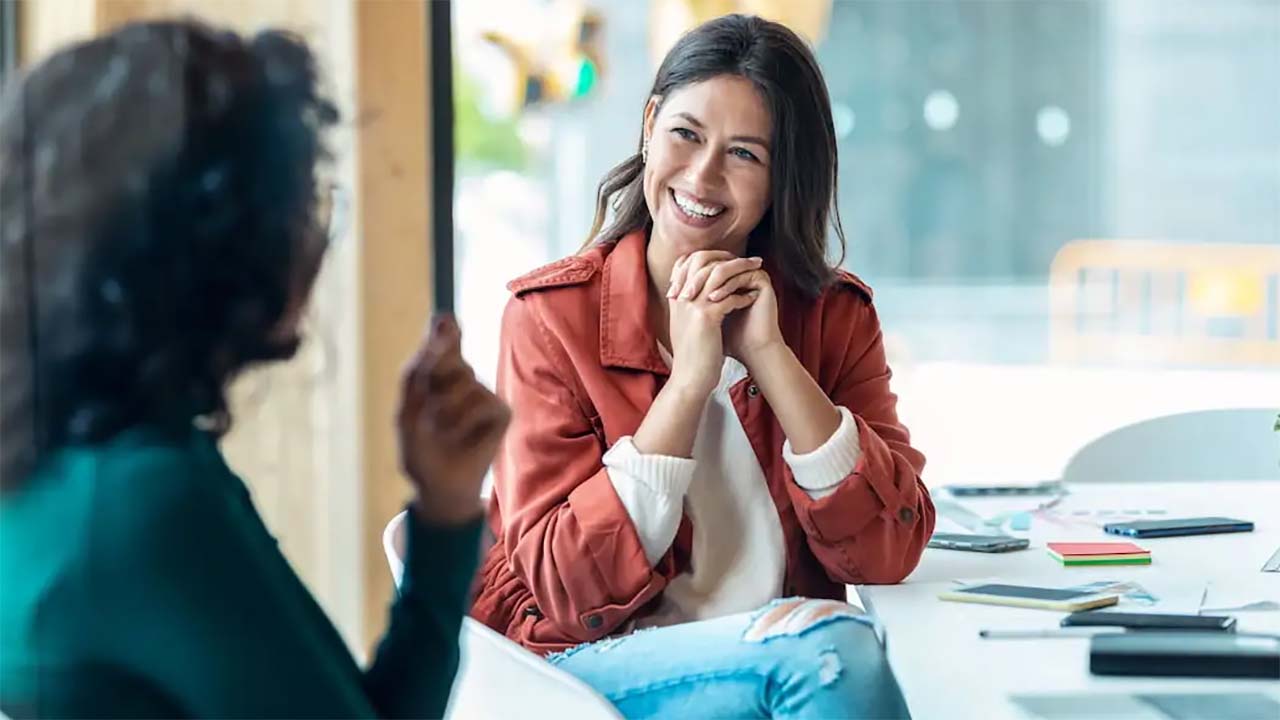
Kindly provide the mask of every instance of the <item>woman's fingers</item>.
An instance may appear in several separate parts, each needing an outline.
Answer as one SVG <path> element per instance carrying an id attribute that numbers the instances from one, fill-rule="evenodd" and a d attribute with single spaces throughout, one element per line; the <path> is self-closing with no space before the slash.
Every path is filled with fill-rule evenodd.
<path id="1" fill-rule="evenodd" d="M 696 294 L 685 297 L 684 292 L 688 287 L 691 279 L 712 263 L 735 259 L 734 255 L 725 251 L 715 250 L 704 250 L 689 254 L 680 265 L 679 275 L 673 271 L 673 282 L 668 297 L 680 297 L 684 299 L 696 298 Z"/>
<path id="2" fill-rule="evenodd" d="M 676 297 L 683 285 L 688 261 L 688 256 L 682 256 L 676 260 L 672 271 L 668 289 L 666 295 L 668 299 Z"/>
<path id="3" fill-rule="evenodd" d="M 475 379 L 474 371 L 468 363 L 458 354 L 451 354 L 440 359 L 434 366 L 427 377 L 428 391 L 433 394 L 441 394 L 448 393 L 452 387 L 473 383 Z"/>
<path id="4" fill-rule="evenodd" d="M 397 416 L 401 422 L 418 413 L 431 390 L 433 374 L 441 370 L 448 372 L 461 362 L 460 343 L 460 330 L 451 316 L 443 315 L 433 318 L 429 329 L 418 348 L 402 370 L 400 408 Z"/>
<path id="5" fill-rule="evenodd" d="M 713 289 L 708 284 L 707 293 L 708 300 L 715 302 L 737 293 L 752 289 L 761 290 L 761 283 L 768 282 L 767 275 L 761 270 L 755 269 L 736 274 L 730 277 L 717 287 Z"/>
<path id="6" fill-rule="evenodd" d="M 465 416 L 469 407 L 483 399 L 479 393 L 484 387 L 473 381 L 469 384 L 458 383 L 447 391 L 432 395 L 425 406 L 424 418 L 433 430 L 447 438 L 455 431 L 458 424 Z"/>
<path id="7" fill-rule="evenodd" d="M 461 355 L 460 333 L 455 322 L 449 316 L 434 320 L 430 333 L 403 371 L 400 405 L 397 415 L 399 423 L 404 427 L 426 421 L 439 431 L 447 430 L 461 414 L 460 409 L 468 402 L 467 397 L 475 389 L 489 392 L 476 379 L 472 368 Z"/>
<path id="8" fill-rule="evenodd" d="M 687 276 L 683 286 L 680 291 L 679 298 L 683 300 L 691 300 L 698 297 L 707 278 L 715 267 L 712 263 L 701 267 Z"/>
<path id="9" fill-rule="evenodd" d="M 432 404 L 432 421 L 437 431 L 448 444 L 457 448 L 466 448 L 485 440 L 489 434 L 504 429 L 509 413 L 506 406 L 500 399 L 480 383 L 474 382 L 456 387 L 446 396 L 441 397 L 438 402 Z"/>
<path id="10" fill-rule="evenodd" d="M 478 446 L 487 448 L 500 441 L 510 420 L 511 412 L 507 405 L 493 394 L 486 391 L 486 396 L 473 404 L 467 410 L 465 416 L 458 421 L 455 435 L 458 439 L 458 444 L 465 447 Z"/>
<path id="11" fill-rule="evenodd" d="M 722 300 L 715 302 L 709 302 L 708 305 L 721 321 L 728 315 L 751 306 L 760 296 L 760 291 L 755 289 L 731 295 Z"/>
<path id="12" fill-rule="evenodd" d="M 706 295 L 709 300 L 716 301 L 723 298 L 731 292 L 722 292 L 727 283 L 738 281 L 734 289 L 744 286 L 740 278 L 748 277 L 762 266 L 762 258 L 740 258 L 715 264 L 707 278 L 701 292 Z"/>

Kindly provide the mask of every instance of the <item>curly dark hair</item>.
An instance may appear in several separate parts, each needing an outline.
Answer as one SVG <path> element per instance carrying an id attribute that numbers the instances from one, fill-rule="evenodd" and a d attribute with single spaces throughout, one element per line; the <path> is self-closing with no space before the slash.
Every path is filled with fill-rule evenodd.
<path id="1" fill-rule="evenodd" d="M 339 119 L 335 105 L 322 94 L 315 58 L 300 38 L 272 30 L 247 38 L 190 20 L 136 23 L 57 53 L 12 81 L 0 106 L 0 462 L 0 487 L 14 485 L 49 450 L 70 444 L 99 442 L 140 423 L 188 433 L 195 418 L 205 418 L 216 432 L 230 425 L 225 391 L 231 379 L 249 364 L 291 356 L 300 342 L 286 321 L 306 299 L 327 243 L 319 172 L 330 160 L 324 132 Z"/>

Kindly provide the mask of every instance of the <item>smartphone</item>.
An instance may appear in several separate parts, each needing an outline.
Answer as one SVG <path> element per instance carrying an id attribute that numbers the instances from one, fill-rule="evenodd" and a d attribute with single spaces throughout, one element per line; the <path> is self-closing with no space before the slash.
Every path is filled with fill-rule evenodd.
<path id="1" fill-rule="evenodd" d="M 1175 614 L 1159 614 L 1129 613 L 1106 611 L 1088 611 L 1072 613 L 1060 622 L 1062 627 L 1118 627 L 1134 630 L 1153 630 L 1180 631 L 1184 630 L 1234 632 L 1236 628 L 1236 618 L 1229 616 L 1210 616 Z"/>
<path id="2" fill-rule="evenodd" d="M 998 584 L 980 584 L 941 593 L 938 597 L 943 600 L 1055 610 L 1072 612 L 1094 608 L 1115 605 L 1119 599 L 1119 595 L 1114 593 L 1095 593 L 1081 590 Z"/>
<path id="3" fill-rule="evenodd" d="M 1006 552 L 1025 549 L 1030 545 L 1027 539 L 998 535 L 986 535 L 935 533 L 928 542 L 927 547 L 989 553 Z"/>
<path id="4" fill-rule="evenodd" d="M 1222 678 L 1230 677 L 1280 679 L 1280 637 L 1259 634 L 1202 632 L 1124 632 L 1096 634 L 1091 638 L 1090 671 L 1095 675 L 1209 677 Z M 1204 711 L 1204 717 L 1217 716 L 1216 712 Z M 1276 717 L 1272 713 L 1258 717 Z"/>
<path id="5" fill-rule="evenodd" d="M 1221 517 L 1198 517 L 1194 518 L 1136 521 L 1104 524 L 1104 530 L 1110 534 L 1142 538 L 1242 532 L 1248 532 L 1254 529 L 1253 522 Z"/>

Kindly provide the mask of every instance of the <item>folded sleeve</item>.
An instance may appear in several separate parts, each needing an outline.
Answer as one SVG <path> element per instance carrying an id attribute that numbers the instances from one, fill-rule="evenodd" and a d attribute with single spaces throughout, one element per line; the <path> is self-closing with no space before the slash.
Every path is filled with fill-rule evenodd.
<path id="1" fill-rule="evenodd" d="M 823 445 L 811 452 L 799 455 L 794 453 L 789 440 L 784 443 L 783 456 L 794 477 L 794 481 L 814 499 L 820 499 L 834 493 L 836 489 L 855 468 L 862 454 L 856 424 L 851 411 L 846 407 L 838 406 L 841 422 L 837 429 Z"/>
<path id="2" fill-rule="evenodd" d="M 514 410 L 513 418 L 495 462 L 494 494 L 501 511 L 501 544 L 512 569 L 530 591 L 539 611 L 570 639 L 580 643 L 598 640 L 613 631 L 658 594 L 675 573 L 670 553 L 656 567 L 649 554 L 662 544 L 648 520 L 667 517 L 671 509 L 641 508 L 643 497 L 678 488 L 683 470 L 661 461 L 637 464 L 635 474 L 613 476 L 603 461 L 607 449 L 592 423 L 586 394 L 575 374 L 564 343 L 547 328 L 536 305 L 538 293 L 511 298 L 504 315 L 500 344 L 497 392 Z M 636 508 L 647 528 L 641 531 L 631 513 Z M 613 459 L 624 465 L 622 449 Z M 651 549 L 642 537 L 650 534 Z M 640 487 L 651 480 L 654 487 Z"/>
<path id="3" fill-rule="evenodd" d="M 784 462 L 794 482 L 788 483 L 788 492 L 810 547 L 833 581 L 848 583 L 894 583 L 903 580 L 916 567 L 935 524 L 935 510 L 921 476 L 925 457 L 911 444 L 909 431 L 899 420 L 879 320 L 870 300 L 846 288 L 836 288 L 826 302 L 825 314 L 840 321 L 826 325 L 823 347 L 833 349 L 822 364 L 834 370 L 820 379 L 832 402 L 850 414 L 841 421 L 853 420 L 849 434 L 857 437 L 856 458 L 851 445 L 831 449 L 832 453 L 809 466 L 801 461 L 798 468 Z M 834 485 L 828 484 L 851 458 L 854 466 Z M 811 494 L 814 487 L 822 487 L 818 493 Z"/>
<path id="4" fill-rule="evenodd" d="M 678 530 L 683 514 L 683 501 L 694 474 L 695 463 L 692 459 L 640 453 L 629 435 L 617 441 L 604 456 L 603 462 L 615 491 L 635 526 L 650 563 L 656 565 L 670 548 Z"/>

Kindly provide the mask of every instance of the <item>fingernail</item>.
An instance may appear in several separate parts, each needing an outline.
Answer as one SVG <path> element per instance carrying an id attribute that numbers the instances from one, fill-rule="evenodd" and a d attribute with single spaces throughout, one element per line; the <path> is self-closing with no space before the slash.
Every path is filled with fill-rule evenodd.
<path id="1" fill-rule="evenodd" d="M 456 325 L 452 315 L 448 313 L 441 313 L 436 316 L 432 325 L 432 330 L 433 334 L 438 335 L 444 334 L 450 332 Z"/>

